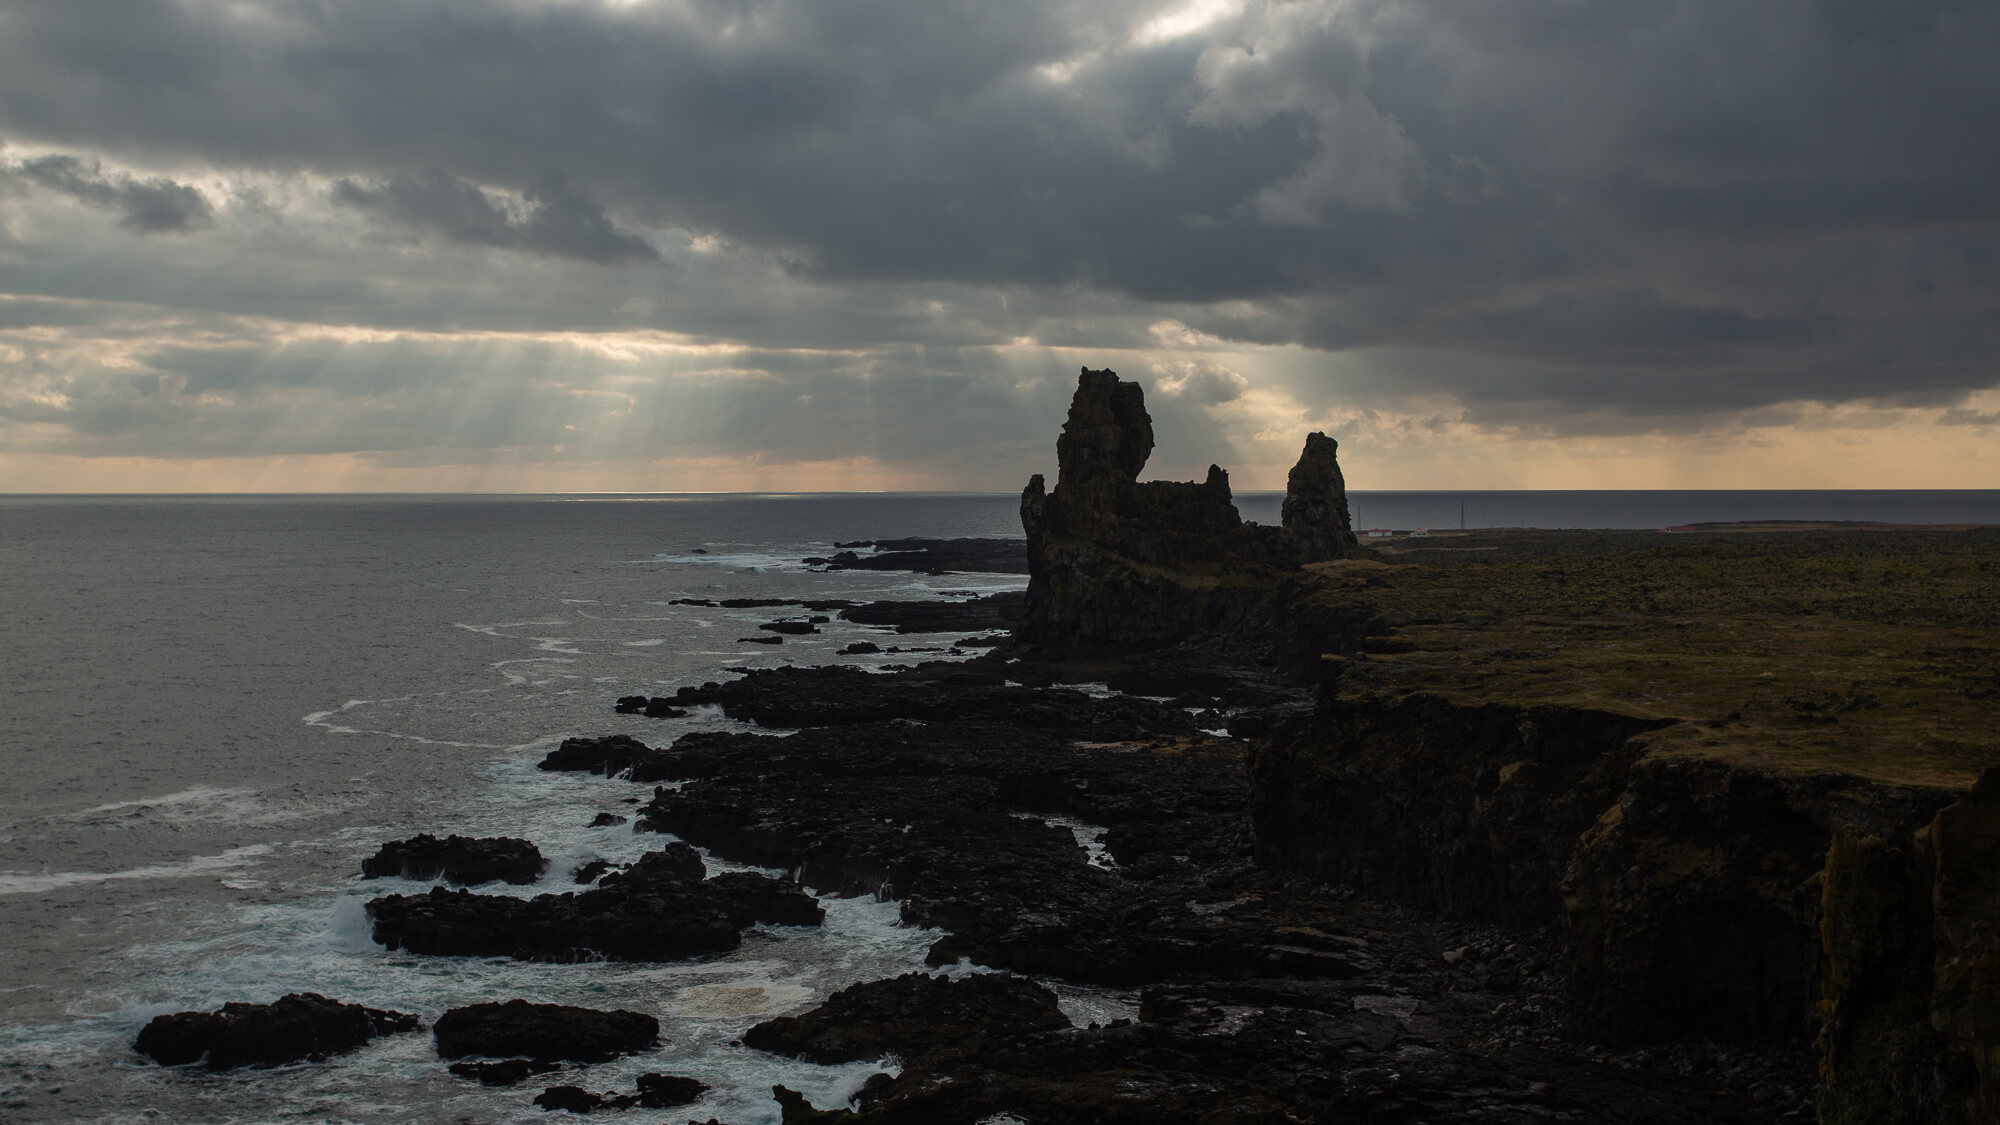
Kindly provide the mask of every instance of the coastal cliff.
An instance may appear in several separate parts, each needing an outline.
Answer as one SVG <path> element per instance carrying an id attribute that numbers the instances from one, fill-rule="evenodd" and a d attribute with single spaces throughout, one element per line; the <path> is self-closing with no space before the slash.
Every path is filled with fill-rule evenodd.
<path id="1" fill-rule="evenodd" d="M 1320 601 L 1367 603 L 1379 629 L 1346 658 L 1328 657 L 1315 708 L 1252 746 L 1252 799 L 1261 863 L 1451 917 L 1547 933 L 1564 948 L 1565 1029 L 1578 1041 L 1630 1045 L 1732 1040 L 1812 1053 L 1819 1075 L 1819 1119 L 1832 1122 L 1995 1121 L 2000 1033 L 2000 770 L 1990 707 L 2000 675 L 2000 623 L 1987 580 L 2000 542 L 1989 532 L 1915 538 L 1855 531 L 1836 536 L 1724 537 L 1668 545 L 1636 535 L 1481 534 L 1318 570 Z"/>
<path id="2" fill-rule="evenodd" d="M 1084 370 L 1058 448 L 1058 485 L 1034 477 L 1022 496 L 1031 583 L 1017 642 L 1044 658 L 1086 653 L 1143 666 L 1163 649 L 1264 661 L 1318 680 L 1312 707 L 1230 722 L 1247 736 L 1256 860 L 1267 871 L 1466 922 L 1543 935 L 1562 955 L 1563 1030 L 1575 1041 L 1633 1048 L 1728 1042 L 1812 1060 L 1822 1122 L 2000 1121 L 2000 769 L 1991 709 L 2000 680 L 2000 536 L 1990 530 L 1719 533 L 1669 540 L 1655 533 L 1472 533 L 1364 552 L 1355 543 L 1333 440 L 1314 433 L 1289 479 L 1281 528 L 1242 523 L 1219 466 L 1201 482 L 1138 482 L 1154 441 L 1141 390 L 1106 371 Z"/>

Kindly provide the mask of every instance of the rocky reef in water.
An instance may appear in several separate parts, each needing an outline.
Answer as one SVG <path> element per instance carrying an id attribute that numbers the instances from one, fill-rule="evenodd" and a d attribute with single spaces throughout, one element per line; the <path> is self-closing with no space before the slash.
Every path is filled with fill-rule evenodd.
<path id="1" fill-rule="evenodd" d="M 1023 495 L 1031 583 L 1024 602 L 782 604 L 916 633 L 1013 624 L 1014 638 L 986 655 L 888 672 L 789 666 L 617 701 L 616 710 L 669 719 L 701 704 L 761 730 L 691 730 L 658 747 L 625 735 L 567 738 L 540 765 L 634 787 L 632 829 L 680 837 L 619 871 L 600 859 L 570 876 L 587 889 L 526 899 L 441 889 L 371 901 L 377 940 L 413 952 L 566 961 L 703 957 L 736 948 L 747 926 L 819 923 L 818 895 L 875 895 L 933 934 L 926 964 L 993 969 L 853 982 L 811 1007 L 744 1029 L 744 1046 L 821 1063 L 899 1057 L 840 1108 L 776 1087 L 783 1122 L 882 1123 L 1528 1122 L 2000 1122 L 2000 749 L 1991 715 L 2000 686 L 2000 532 L 1473 532 L 1357 549 L 1332 440 L 1309 436 L 1275 528 L 1243 523 L 1219 467 L 1203 482 L 1138 482 L 1153 440 L 1138 386 L 1086 370 L 1058 448 L 1061 479 Z M 440 1055 L 481 1054 L 451 1071 L 500 1087 L 561 1067 L 547 1041 L 510 1038 L 461 1052 L 456 1011 L 436 1024 Z M 631 1094 L 553 1084 L 532 1104 L 575 1112 L 675 1105 L 700 1096 L 700 1081 L 641 1073 Z M 1093 984 L 1132 991 L 1122 1015 L 1072 1020 L 1057 993 Z M 410 873 L 467 844 L 421 837 L 384 846 L 383 874 Z M 587 1058 L 651 1050 L 652 1018 L 615 1012 L 629 1036 Z M 707 855 L 790 873 L 707 876 Z M 488 1017 L 552 1014 L 519 1004 L 474 1006 Z"/>
<path id="2" fill-rule="evenodd" d="M 1038 473 L 1024 489 L 1021 510 L 1027 541 L 1030 581 L 1025 618 L 1017 630 L 1018 639 L 1051 652 L 1168 646 L 1201 636 L 1251 638 L 1279 608 L 1274 596 L 1280 578 L 1304 564 L 1347 557 L 1357 552 L 1335 440 L 1314 432 L 1289 477 L 1281 527 L 1245 523 L 1235 508 L 1226 471 L 1213 465 L 1202 482 L 1138 481 L 1155 443 L 1141 386 L 1086 367 L 1082 372 L 1057 447 L 1059 478 L 1052 489 Z"/>

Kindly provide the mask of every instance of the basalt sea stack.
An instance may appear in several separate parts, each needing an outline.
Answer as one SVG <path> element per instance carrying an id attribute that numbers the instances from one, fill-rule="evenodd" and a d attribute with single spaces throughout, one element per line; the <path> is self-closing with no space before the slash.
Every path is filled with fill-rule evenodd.
<path id="1" fill-rule="evenodd" d="M 1204 482 L 1137 481 L 1153 447 L 1152 425 L 1140 385 L 1120 380 L 1113 371 L 1083 369 L 1058 445 L 1059 478 L 1053 490 L 1036 474 L 1023 493 L 1022 512 L 1031 572 L 1026 619 L 1016 634 L 1026 642 L 1050 650 L 1165 646 L 1206 634 L 1243 633 L 1271 610 L 1272 580 L 1301 564 L 1345 557 L 1357 551 L 1333 439 L 1314 432 L 1289 479 L 1281 528 L 1243 522 L 1234 505 L 1226 471 L 1212 465 Z"/>

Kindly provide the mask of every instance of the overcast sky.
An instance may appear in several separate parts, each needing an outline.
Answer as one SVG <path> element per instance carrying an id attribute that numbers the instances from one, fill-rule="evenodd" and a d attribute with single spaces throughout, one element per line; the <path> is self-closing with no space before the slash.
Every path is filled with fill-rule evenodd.
<path id="1" fill-rule="evenodd" d="M 1145 384 L 1161 442 L 1148 475 L 1190 477 L 1220 461 L 1241 487 L 1278 487 L 1309 429 L 1333 433 L 1352 487 L 2000 487 L 2000 6 L 1989 0 L 1300 0 L 0 0 L 0 490 L 1017 488 L 1046 469 L 1078 366 L 1110 367 Z"/>

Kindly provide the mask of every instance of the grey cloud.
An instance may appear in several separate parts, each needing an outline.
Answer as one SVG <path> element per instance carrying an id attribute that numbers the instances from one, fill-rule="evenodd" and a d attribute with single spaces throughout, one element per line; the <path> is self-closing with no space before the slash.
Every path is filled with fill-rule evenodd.
<path id="1" fill-rule="evenodd" d="M 213 206 L 197 188 L 162 177 L 139 179 L 123 173 L 105 174 L 97 162 L 59 154 L 29 159 L 4 170 L 6 174 L 39 187 L 71 197 L 93 207 L 120 212 L 119 226 L 144 234 L 177 233 L 214 225 Z"/>
<path id="2" fill-rule="evenodd" d="M 334 185 L 334 198 L 340 203 L 407 227 L 434 232 L 448 240 L 607 264 L 660 260 L 659 252 L 641 236 L 616 229 L 602 205 L 587 198 L 556 173 L 546 174 L 522 194 L 528 206 L 523 215 L 494 199 L 478 187 L 439 169 L 415 174 L 400 174 L 369 186 L 344 177 Z"/>
<path id="3" fill-rule="evenodd" d="M 11 247 L 0 277 L 6 290 L 389 327 L 658 328 L 766 347 L 971 348 L 1023 335 L 1079 346 L 1132 343 L 1149 320 L 1169 315 L 1228 340 L 1383 356 L 1369 394 L 1452 394 L 1480 418 L 1573 417 L 1577 425 L 1646 427 L 1794 401 L 1939 401 L 1996 383 L 2000 153 L 1987 136 L 2000 113 L 2000 8 L 1973 2 L 1738 4 L 1720 0 L 1263 2 L 1182 38 L 1136 43 L 1127 34 L 1162 6 L 1046 0 L 999 6 L 917 0 L 766 0 L 742 4 L 270 5 L 263 20 L 238 20 L 218 4 L 132 0 L 114 23 L 84 4 L 11 4 L 0 41 L 0 126 L 12 135 L 133 164 L 324 176 L 352 216 L 456 247 L 507 247 L 535 257 L 504 293 L 448 255 L 379 255 L 332 236 L 313 244 L 244 239 L 233 258 L 200 259 L 203 288 L 166 256 L 147 256 L 86 294 L 53 247 Z M 718 233 L 736 249 L 710 259 L 682 253 L 688 233 Z M 676 268 L 615 273 L 576 265 L 657 258 Z M 1181 405 L 1228 393 L 1228 384 L 1196 382 Z M 636 296 L 656 313 L 620 312 Z"/>
<path id="4" fill-rule="evenodd" d="M 1249 380 L 1240 373 L 1212 360 L 1197 359 L 1169 365 L 1158 370 L 1154 381 L 1160 393 L 1168 397 L 1204 405 L 1217 405 L 1240 398 L 1249 388 Z"/>

